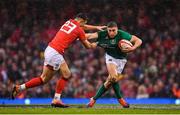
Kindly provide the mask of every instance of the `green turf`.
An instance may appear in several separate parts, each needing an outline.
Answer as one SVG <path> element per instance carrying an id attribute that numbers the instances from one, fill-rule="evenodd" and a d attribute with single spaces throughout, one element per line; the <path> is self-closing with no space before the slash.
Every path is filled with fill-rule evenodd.
<path id="1" fill-rule="evenodd" d="M 49 106 L 38 106 L 34 105 L 32 106 L 13 106 L 0 107 L 0 114 L 14 114 L 12 113 L 21 114 L 59 114 L 145 114 L 143 113 L 150 114 L 180 114 L 180 105 L 131 105 L 131 108 L 123 108 L 118 105 L 96 105 L 95 107 L 91 108 L 84 108 L 83 106 L 75 105 L 69 108 L 52 108 Z"/>

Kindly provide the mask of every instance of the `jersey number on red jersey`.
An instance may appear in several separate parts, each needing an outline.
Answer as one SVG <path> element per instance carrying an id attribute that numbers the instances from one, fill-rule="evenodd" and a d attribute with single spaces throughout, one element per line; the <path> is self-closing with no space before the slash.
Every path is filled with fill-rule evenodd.
<path id="1" fill-rule="evenodd" d="M 62 31 L 68 34 L 72 32 L 77 26 L 73 23 L 69 21 L 68 21 L 63 25 L 62 26 L 60 29 Z"/>

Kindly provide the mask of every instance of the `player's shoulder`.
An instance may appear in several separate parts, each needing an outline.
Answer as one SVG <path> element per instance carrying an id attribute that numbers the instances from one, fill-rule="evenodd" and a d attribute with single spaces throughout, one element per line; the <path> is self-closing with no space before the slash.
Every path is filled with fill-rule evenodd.
<path id="1" fill-rule="evenodd" d="M 126 31 L 119 29 L 118 32 L 118 36 L 120 36 L 118 37 L 128 40 L 129 42 L 132 36 L 131 34 Z"/>
<path id="2" fill-rule="evenodd" d="M 105 38 L 108 34 L 107 30 L 102 30 L 104 31 L 99 31 L 98 34 L 98 38 Z"/>
<path id="3" fill-rule="evenodd" d="M 125 35 L 130 35 L 130 33 L 126 31 L 119 29 L 118 28 L 118 33 L 121 37 L 122 34 L 122 36 Z"/>
<path id="4" fill-rule="evenodd" d="M 73 19 L 69 19 L 68 21 L 75 23 L 77 22 Z"/>
<path id="5" fill-rule="evenodd" d="M 118 28 L 118 33 L 122 34 L 120 33 L 126 33 L 126 31 L 119 29 Z"/>

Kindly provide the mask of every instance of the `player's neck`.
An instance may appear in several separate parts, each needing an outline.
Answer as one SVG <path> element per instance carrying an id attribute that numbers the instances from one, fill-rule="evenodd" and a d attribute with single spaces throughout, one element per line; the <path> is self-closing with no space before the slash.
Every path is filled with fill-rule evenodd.
<path id="1" fill-rule="evenodd" d="M 76 18 L 74 20 L 80 24 L 80 20 Z"/>

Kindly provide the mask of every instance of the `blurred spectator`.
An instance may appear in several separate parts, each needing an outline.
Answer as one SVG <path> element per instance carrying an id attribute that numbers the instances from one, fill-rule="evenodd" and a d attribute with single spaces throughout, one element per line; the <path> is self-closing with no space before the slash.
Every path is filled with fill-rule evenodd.
<path id="1" fill-rule="evenodd" d="M 140 85 L 138 88 L 137 94 L 136 98 L 140 99 L 141 98 L 148 98 L 149 96 L 147 89 L 145 85 Z"/>
<path id="2" fill-rule="evenodd" d="M 174 83 L 172 87 L 172 90 L 173 94 L 176 98 L 180 98 L 180 91 L 179 84 L 178 83 Z"/>

